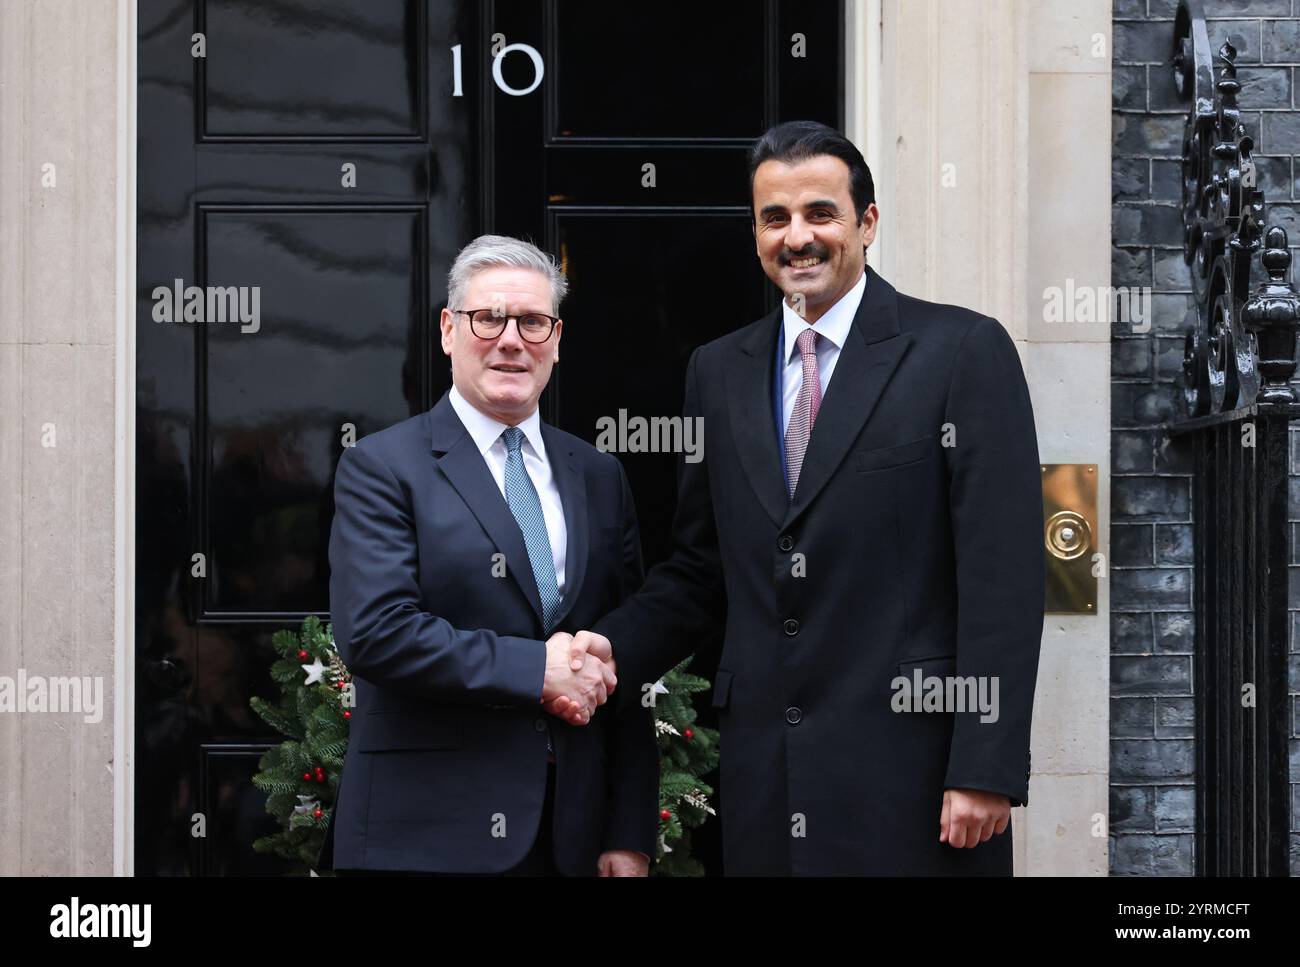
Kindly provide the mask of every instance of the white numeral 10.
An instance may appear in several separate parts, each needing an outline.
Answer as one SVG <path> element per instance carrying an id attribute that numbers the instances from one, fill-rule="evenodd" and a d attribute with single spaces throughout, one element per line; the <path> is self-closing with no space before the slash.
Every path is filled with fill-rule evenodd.
<path id="1" fill-rule="evenodd" d="M 513 43 L 503 47 L 493 58 L 492 72 L 494 81 L 500 90 L 514 96 L 524 96 L 536 90 L 540 85 L 544 76 L 544 63 L 539 51 L 530 45 L 519 43 Z M 505 82 L 502 72 L 502 62 L 506 54 L 513 51 L 524 52 L 532 61 L 535 76 L 533 81 L 528 87 L 520 89 L 511 87 Z M 462 67 L 461 44 L 450 47 L 453 57 L 453 97 L 463 96 L 462 79 Z"/>

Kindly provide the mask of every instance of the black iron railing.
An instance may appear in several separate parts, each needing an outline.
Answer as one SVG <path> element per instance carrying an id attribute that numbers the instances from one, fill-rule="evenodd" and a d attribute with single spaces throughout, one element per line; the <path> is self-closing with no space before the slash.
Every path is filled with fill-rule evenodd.
<path id="1" fill-rule="evenodd" d="M 1190 270 L 1198 317 L 1185 338 L 1184 391 L 1187 415 L 1165 427 L 1194 449 L 1193 503 L 1196 645 L 1194 668 L 1197 790 L 1196 871 L 1198 875 L 1287 875 L 1288 869 L 1288 432 L 1300 409 L 1289 381 L 1296 371 L 1296 337 L 1300 324 L 1300 300 L 1289 280 L 1291 258 L 1284 229 L 1264 227 L 1264 193 L 1257 187 L 1252 138 L 1241 122 L 1234 46 L 1225 42 L 1219 49 L 1217 78 L 1200 0 L 1181 0 L 1175 24 L 1173 83 L 1188 105 L 1182 160 L 1184 255 Z M 1251 292 L 1251 276 L 1257 254 L 1267 278 Z"/>

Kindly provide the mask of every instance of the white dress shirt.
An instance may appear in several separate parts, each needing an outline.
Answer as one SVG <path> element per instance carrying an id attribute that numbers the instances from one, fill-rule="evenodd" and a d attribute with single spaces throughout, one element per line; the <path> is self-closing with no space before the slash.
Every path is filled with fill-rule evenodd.
<path id="1" fill-rule="evenodd" d="M 811 326 L 820 336 L 817 342 L 817 363 L 822 395 L 825 395 L 840 353 L 847 338 L 864 293 L 866 276 L 865 270 L 857 283 Z M 784 439 L 802 383 L 802 360 L 796 339 L 809 325 L 784 299 L 782 303 L 785 361 L 782 377 L 782 438 Z"/>
<path id="2" fill-rule="evenodd" d="M 524 432 L 521 454 L 525 468 L 539 496 L 551 548 L 558 588 L 561 595 L 565 593 L 565 575 L 567 532 L 561 499 L 547 455 L 541 433 L 539 411 L 535 409 L 518 427 Z M 507 458 L 507 449 L 502 434 L 508 426 L 478 411 L 453 386 L 449 392 L 450 403 L 476 444 L 503 497 L 505 493 L 504 471 Z"/>

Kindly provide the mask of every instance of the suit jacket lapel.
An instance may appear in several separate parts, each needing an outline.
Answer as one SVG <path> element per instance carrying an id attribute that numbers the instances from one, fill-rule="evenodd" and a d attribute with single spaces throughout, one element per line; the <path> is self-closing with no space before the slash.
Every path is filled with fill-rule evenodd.
<path id="1" fill-rule="evenodd" d="M 869 418 L 885 387 L 911 342 L 911 334 L 899 334 L 896 290 L 867 266 L 867 280 L 864 294 L 824 396 L 806 451 L 793 501 L 784 511 L 782 525 L 787 526 L 806 509 L 830 480 Z"/>
<path id="2" fill-rule="evenodd" d="M 560 433 L 548 424 L 542 423 L 541 428 L 549 462 L 556 481 L 563 509 L 567 533 L 565 560 L 565 590 L 557 620 L 557 624 L 565 618 L 576 601 L 585 577 L 589 544 L 586 488 L 576 452 L 565 442 Z"/>
<path id="3" fill-rule="evenodd" d="M 733 365 L 724 367 L 730 423 L 745 476 L 762 506 L 775 524 L 780 524 L 787 510 L 787 494 L 773 413 L 773 378 L 772 367 L 778 330 L 783 318 L 779 304 L 740 344 Z"/>
<path id="4" fill-rule="evenodd" d="M 499 551 L 505 555 L 508 574 L 520 587 L 541 621 L 542 605 L 521 531 L 474 441 L 456 414 L 448 398 L 445 394 L 430 412 L 432 450 L 437 465 L 477 519 Z"/>

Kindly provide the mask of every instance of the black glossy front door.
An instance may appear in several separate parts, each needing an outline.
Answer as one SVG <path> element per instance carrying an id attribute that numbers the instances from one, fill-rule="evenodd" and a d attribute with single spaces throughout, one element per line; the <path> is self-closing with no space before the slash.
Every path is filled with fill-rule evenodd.
<path id="1" fill-rule="evenodd" d="M 435 331 L 449 264 L 463 243 L 485 230 L 530 237 L 561 259 L 572 282 L 561 363 L 544 403 L 544 416 L 590 441 L 605 414 L 675 415 L 680 407 L 685 362 L 693 346 L 754 319 L 775 302 L 752 253 L 744 162 L 746 145 L 773 120 L 809 116 L 838 125 L 842 114 L 842 5 L 757 1 L 729 5 L 371 0 L 139 0 L 136 651 L 136 873 L 223 874 L 280 871 L 248 845 L 271 825 L 249 779 L 272 736 L 248 708 L 251 695 L 272 695 L 270 634 L 328 610 L 328 543 L 333 469 L 344 444 L 430 407 L 450 383 Z M 674 488 L 672 454 L 623 455 L 636 494 L 648 564 L 664 556 Z M 254 322 L 165 315 L 157 289 L 235 286 L 228 305 L 257 311 Z M 699 846 L 715 870 L 716 848 L 706 835 Z M 803 33 L 806 58 L 792 55 L 794 33 Z"/>

